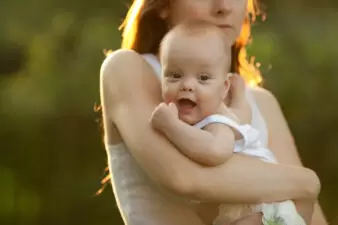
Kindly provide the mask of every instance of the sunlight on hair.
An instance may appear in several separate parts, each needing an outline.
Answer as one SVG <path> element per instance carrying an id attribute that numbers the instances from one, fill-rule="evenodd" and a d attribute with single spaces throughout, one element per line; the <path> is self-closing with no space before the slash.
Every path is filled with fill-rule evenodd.
<path id="1" fill-rule="evenodd" d="M 253 13 L 255 12 L 254 2 L 255 3 L 257 2 L 255 0 L 251 1 L 249 0 L 248 3 L 248 4 L 247 8 L 248 12 Z"/>
<path id="2" fill-rule="evenodd" d="M 251 56 L 250 61 L 247 60 L 248 58 L 246 50 L 244 48 L 240 50 L 239 56 L 239 60 L 241 63 L 241 67 L 239 68 L 239 72 L 242 77 L 243 75 L 243 77 L 248 85 L 252 87 L 255 86 L 256 86 L 262 82 L 262 78 L 261 74 L 259 70 L 255 65 L 254 60 L 256 58 L 252 57 Z"/>
<path id="3" fill-rule="evenodd" d="M 134 0 L 133 3 L 128 12 L 125 19 L 119 28 L 120 30 L 124 30 L 122 36 L 123 38 L 121 47 L 127 49 L 132 49 L 132 47 L 135 41 L 137 29 L 138 29 L 139 19 L 141 12 L 141 11 L 145 4 L 144 3 L 145 0 Z"/>

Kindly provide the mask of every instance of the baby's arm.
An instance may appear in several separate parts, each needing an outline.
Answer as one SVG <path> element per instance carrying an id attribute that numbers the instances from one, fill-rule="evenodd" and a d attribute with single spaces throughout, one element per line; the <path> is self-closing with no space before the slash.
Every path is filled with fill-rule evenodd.
<path id="1" fill-rule="evenodd" d="M 175 119 L 166 121 L 166 125 L 162 127 L 161 131 L 162 131 L 173 144 L 177 146 L 180 151 L 185 155 L 194 161 L 201 164 L 211 166 L 216 166 L 223 163 L 232 156 L 233 148 L 234 147 L 235 135 L 232 129 L 228 126 L 223 124 L 217 123 L 210 124 L 206 126 L 204 130 L 191 126 L 180 120 L 175 118 Z"/>

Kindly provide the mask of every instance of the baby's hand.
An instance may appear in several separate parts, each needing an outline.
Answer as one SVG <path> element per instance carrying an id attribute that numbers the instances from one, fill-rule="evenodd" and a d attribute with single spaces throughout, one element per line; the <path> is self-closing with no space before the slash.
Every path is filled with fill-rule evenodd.
<path id="1" fill-rule="evenodd" d="M 246 85 L 244 79 L 238 75 L 232 77 L 231 82 L 230 95 L 231 93 L 231 100 L 229 106 L 230 110 L 239 118 L 241 124 L 246 124 L 251 123 L 252 115 L 251 107 L 249 102 L 248 101 L 245 93 L 246 91 Z"/>
<path id="2" fill-rule="evenodd" d="M 175 104 L 173 103 L 169 103 L 168 105 L 165 103 L 160 103 L 155 109 L 152 114 L 151 117 L 150 121 L 152 125 L 155 129 L 160 130 L 164 129 L 167 125 L 173 121 L 173 120 L 178 119 L 178 110 Z"/>

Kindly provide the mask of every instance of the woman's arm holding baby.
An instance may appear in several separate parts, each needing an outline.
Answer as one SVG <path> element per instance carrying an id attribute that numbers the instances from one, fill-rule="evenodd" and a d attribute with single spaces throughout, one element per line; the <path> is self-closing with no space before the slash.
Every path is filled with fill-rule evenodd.
<path id="1" fill-rule="evenodd" d="M 288 124 L 283 114 L 283 112 L 275 96 L 270 92 L 262 88 L 256 88 L 251 89 L 260 110 L 267 123 L 268 128 L 269 132 L 269 144 L 268 146 L 276 156 L 280 164 L 284 164 L 294 166 L 303 166 L 296 146 L 291 132 Z M 314 205 L 314 211 L 312 219 L 312 225 L 328 225 L 325 216 L 318 202 Z M 301 200 L 295 200 L 296 204 L 299 211 L 308 214 L 312 214 L 311 206 L 314 202 Z"/>
<path id="2" fill-rule="evenodd" d="M 210 166 L 216 166 L 222 164 L 232 156 L 235 137 L 233 130 L 229 127 L 223 124 L 210 124 L 203 130 L 190 125 L 178 119 L 178 114 L 176 106 L 172 103 L 168 105 L 162 102 L 153 112 L 151 120 L 152 126 L 167 136 L 167 137 L 181 152 L 192 160 L 200 164 Z"/>

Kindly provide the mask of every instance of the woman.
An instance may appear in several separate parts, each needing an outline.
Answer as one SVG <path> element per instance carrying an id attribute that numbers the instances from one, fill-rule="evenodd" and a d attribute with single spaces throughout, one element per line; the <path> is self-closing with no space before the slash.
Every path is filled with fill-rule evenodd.
<path id="1" fill-rule="evenodd" d="M 256 70 L 246 61 L 244 47 L 248 40 L 250 28 L 249 13 L 257 13 L 257 4 L 251 0 L 135 0 L 127 15 L 124 25 L 122 50 L 116 51 L 108 56 L 101 68 L 101 96 L 105 134 L 110 172 L 115 195 L 124 220 L 128 225 L 157 224 L 180 225 L 193 224 L 197 225 L 210 224 L 217 208 L 212 207 L 202 212 L 203 219 L 182 200 L 184 197 L 210 203 L 232 203 L 251 204 L 289 199 L 295 200 L 300 211 L 305 210 L 317 197 L 320 187 L 316 174 L 311 170 L 299 167 L 301 164 L 289 130 L 276 99 L 266 90 L 256 87 L 247 91 L 235 86 L 231 90 L 230 107 L 239 107 L 241 99 L 247 97 L 251 104 L 253 112 L 252 125 L 261 132 L 261 141 L 274 152 L 280 163 L 290 166 L 273 165 L 239 155 L 235 155 L 224 164 L 218 167 L 208 168 L 198 165 L 183 156 L 168 140 L 151 128 L 149 121 L 152 111 L 161 101 L 159 80 L 157 76 L 160 69 L 156 56 L 161 39 L 170 27 L 189 19 L 203 19 L 218 25 L 233 40 L 233 53 L 232 72 L 241 74 L 247 83 L 256 84 L 261 80 Z M 312 224 L 326 225 L 320 206 L 316 205 Z M 210 219 L 206 213 L 211 211 Z"/>

